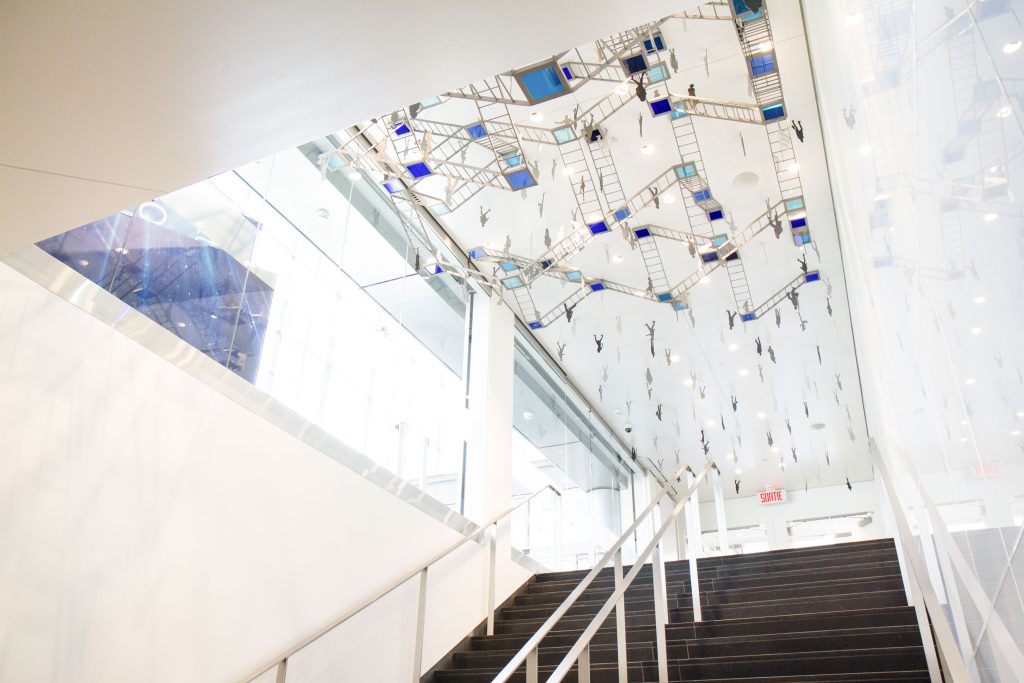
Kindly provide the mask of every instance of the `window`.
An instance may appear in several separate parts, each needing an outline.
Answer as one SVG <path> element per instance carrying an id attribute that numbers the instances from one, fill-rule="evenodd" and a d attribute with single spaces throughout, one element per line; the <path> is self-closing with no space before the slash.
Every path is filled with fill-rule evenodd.
<path id="1" fill-rule="evenodd" d="M 645 71 L 648 67 L 646 60 L 642 54 L 640 54 L 622 59 L 623 68 L 625 69 L 626 73 L 630 75 Z"/>
<path id="2" fill-rule="evenodd" d="M 522 88 L 528 100 L 532 103 L 537 103 L 563 95 L 570 91 L 562 77 L 557 66 L 553 61 L 530 69 L 515 73 L 515 77 Z"/>
<path id="3" fill-rule="evenodd" d="M 751 58 L 750 63 L 752 75 L 756 77 L 762 75 L 776 71 L 774 54 L 766 54 L 757 56 Z"/>

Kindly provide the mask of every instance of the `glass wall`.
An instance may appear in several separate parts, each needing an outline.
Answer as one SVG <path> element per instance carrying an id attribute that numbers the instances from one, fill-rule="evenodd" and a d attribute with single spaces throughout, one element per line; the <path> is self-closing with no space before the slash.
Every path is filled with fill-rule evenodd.
<path id="1" fill-rule="evenodd" d="M 935 3 L 910 0 L 845 0 L 834 2 L 803 1 L 835 200 L 870 431 L 894 477 L 903 507 L 918 536 L 935 585 L 974 681 L 1018 681 L 1024 666 L 1024 535 L 1016 504 L 1024 494 L 1024 288 L 1024 203 L 1024 55 L 1020 0 L 953 0 Z"/>
<path id="2" fill-rule="evenodd" d="M 549 484 L 561 491 L 561 497 L 543 496 L 531 501 L 530 524 L 525 523 L 526 512 L 520 513 L 514 526 L 513 545 L 542 562 L 565 569 L 591 567 L 622 533 L 623 519 L 632 520 L 632 505 L 630 499 L 631 470 L 619 445 L 523 333 L 516 332 L 513 412 L 514 439 L 513 480 L 513 502 Z M 551 527 L 561 513 L 558 534 Z"/>
<path id="3" fill-rule="evenodd" d="M 317 144 L 281 153 L 41 242 L 39 247 L 299 414 L 447 505 L 459 508 L 465 433 L 463 363 L 466 328 L 466 286 L 447 276 L 423 278 L 415 268 L 423 246 L 412 243 L 391 202 L 357 172 L 322 175 L 316 164 Z"/>

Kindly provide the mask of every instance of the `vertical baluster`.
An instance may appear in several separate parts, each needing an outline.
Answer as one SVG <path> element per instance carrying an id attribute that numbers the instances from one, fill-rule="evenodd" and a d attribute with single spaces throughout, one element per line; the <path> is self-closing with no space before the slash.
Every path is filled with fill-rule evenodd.
<path id="1" fill-rule="evenodd" d="M 536 647 L 528 653 L 526 661 L 526 683 L 539 683 L 538 668 L 538 653 L 539 647 Z"/>
<path id="2" fill-rule="evenodd" d="M 424 567 L 419 574 L 419 590 L 413 664 L 412 679 L 412 683 L 419 683 L 421 676 L 422 659 L 424 632 L 426 605 L 427 577 L 428 568 Z"/>
<path id="3" fill-rule="evenodd" d="M 665 627 L 668 620 L 667 607 L 667 601 L 664 563 L 661 551 L 661 545 L 660 540 L 654 547 L 652 557 L 652 574 L 655 609 L 655 619 L 656 641 L 659 676 L 659 683 L 668 683 L 667 645 Z"/>
<path id="4" fill-rule="evenodd" d="M 590 683 L 591 679 L 590 645 L 588 644 L 583 650 L 577 663 L 578 667 L 578 683 Z"/>
<path id="5" fill-rule="evenodd" d="M 616 625 L 618 672 L 619 683 L 628 683 L 628 660 L 626 630 L 626 613 L 625 596 L 623 596 L 616 605 Z M 615 580 L 615 591 L 619 590 L 623 581 L 622 552 L 621 547 L 615 554 L 614 576 Z"/>
<path id="6" fill-rule="evenodd" d="M 489 541 L 489 555 L 487 585 L 487 636 L 494 635 L 495 607 L 495 585 L 496 561 L 497 521 L 488 531 Z"/>

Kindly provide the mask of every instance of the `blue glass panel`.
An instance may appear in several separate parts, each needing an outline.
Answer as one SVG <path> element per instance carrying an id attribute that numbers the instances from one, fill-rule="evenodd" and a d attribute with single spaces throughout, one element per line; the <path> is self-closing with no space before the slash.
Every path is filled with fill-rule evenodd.
<path id="1" fill-rule="evenodd" d="M 566 274 L 567 279 L 572 282 L 579 282 L 582 278 L 582 273 L 579 271 L 571 271 Z"/>
<path id="2" fill-rule="evenodd" d="M 562 67 L 562 72 L 566 80 L 573 80 L 574 76 L 571 71 L 568 67 Z"/>
<path id="3" fill-rule="evenodd" d="M 531 329 L 539 329 L 543 327 L 542 323 L 538 321 L 534 321 L 529 323 L 528 324 Z"/>
<path id="4" fill-rule="evenodd" d="M 791 225 L 791 228 L 795 229 L 803 227 L 806 225 L 806 218 L 800 218 L 798 219 L 794 219 L 790 221 Z"/>
<path id="5" fill-rule="evenodd" d="M 614 212 L 613 216 L 617 221 L 621 221 L 628 217 L 629 217 L 630 213 L 629 209 L 624 207 Z"/>
<path id="6" fill-rule="evenodd" d="M 607 225 L 605 221 L 598 221 L 598 222 L 587 224 L 591 232 L 595 235 L 609 231 Z"/>
<path id="7" fill-rule="evenodd" d="M 750 60 L 751 71 L 754 76 L 762 75 L 776 71 L 775 60 L 773 54 L 766 54 L 753 57 Z"/>
<path id="8" fill-rule="evenodd" d="M 687 163 L 680 166 L 675 167 L 676 176 L 681 179 L 695 176 L 697 173 L 695 164 L 691 163 Z"/>
<path id="9" fill-rule="evenodd" d="M 568 90 L 559 78 L 554 66 L 548 66 L 538 70 L 520 75 L 520 80 L 530 99 L 534 101 L 539 101 L 565 94 Z"/>
<path id="10" fill-rule="evenodd" d="M 503 285 L 508 289 L 512 289 L 522 287 L 524 283 L 519 276 L 514 276 L 502 280 Z"/>
<path id="11" fill-rule="evenodd" d="M 812 282 L 820 280 L 820 274 L 817 272 L 806 273 L 805 280 L 807 282 Z"/>
<path id="12" fill-rule="evenodd" d="M 766 122 L 780 118 L 784 118 L 786 114 L 783 103 L 772 105 L 762 108 L 763 115 Z"/>
<path id="13" fill-rule="evenodd" d="M 809 234 L 805 234 L 801 236 L 801 244 L 806 244 L 810 242 L 811 238 Z"/>
<path id="14" fill-rule="evenodd" d="M 523 159 L 522 155 L 516 152 L 506 154 L 503 158 L 504 162 L 506 163 L 507 167 L 512 168 L 519 166 L 523 164 Z"/>
<path id="15" fill-rule="evenodd" d="M 576 139 L 576 135 L 574 131 L 571 127 L 567 127 L 554 130 L 554 136 L 557 142 L 560 144 Z"/>
<path id="16" fill-rule="evenodd" d="M 664 66 L 662 65 L 657 65 L 649 69 L 648 74 L 648 82 L 653 84 L 665 80 L 668 76 Z"/>
<path id="17" fill-rule="evenodd" d="M 328 157 L 327 164 L 327 169 L 335 170 L 343 165 L 340 158 L 336 154 L 332 154 Z"/>
<path id="18" fill-rule="evenodd" d="M 502 269 L 506 272 L 510 272 L 518 268 L 517 264 L 510 262 L 502 262 L 500 265 Z"/>
<path id="19" fill-rule="evenodd" d="M 706 253 L 701 255 L 702 262 L 709 263 L 714 262 L 719 260 L 718 254 L 715 252 Z"/>
<path id="20" fill-rule="evenodd" d="M 684 303 L 680 302 L 673 302 L 672 304 L 672 308 L 677 311 L 681 311 L 686 309 L 686 305 Z"/>
<path id="21" fill-rule="evenodd" d="M 424 109 L 441 103 L 440 97 L 436 96 L 429 98 L 420 101 L 420 103 Z"/>
<path id="22" fill-rule="evenodd" d="M 671 293 L 661 293 L 657 295 L 657 297 L 659 301 L 667 301 L 671 299 L 672 297 Z"/>
<path id="23" fill-rule="evenodd" d="M 725 260 L 728 261 L 732 261 L 737 260 L 740 258 L 739 253 L 738 251 L 734 251 L 726 256 Z"/>
<path id="24" fill-rule="evenodd" d="M 671 115 L 670 119 L 676 119 L 683 118 L 689 115 L 677 105 L 674 109 Z"/>
<path id="25" fill-rule="evenodd" d="M 785 207 L 786 211 L 792 211 L 800 209 L 804 207 L 804 203 L 802 198 L 794 198 L 796 199 L 787 200 L 785 203 Z"/>
<path id="26" fill-rule="evenodd" d="M 708 217 L 710 221 L 714 221 L 719 220 L 723 218 L 723 214 L 722 210 L 716 210 L 708 212 Z"/>
<path id="27" fill-rule="evenodd" d="M 591 291 L 595 292 L 600 291 L 605 289 L 604 285 L 599 282 L 594 283 L 590 284 L 590 287 Z"/>
<path id="28" fill-rule="evenodd" d="M 516 171 L 505 175 L 505 177 L 512 189 L 516 190 L 528 188 L 536 185 L 536 182 L 532 175 L 528 170 L 524 169 L 525 170 Z"/>
<path id="29" fill-rule="evenodd" d="M 554 261 L 549 259 L 545 259 L 547 260 L 542 260 L 540 263 L 541 269 L 545 270 L 549 268 L 553 265 Z"/>
<path id="30" fill-rule="evenodd" d="M 752 321 L 756 319 L 756 315 L 753 313 L 742 313 L 741 316 L 741 320 L 746 322 L 747 321 Z"/>
<path id="31" fill-rule="evenodd" d="M 488 134 L 483 123 L 477 123 L 466 127 L 466 131 L 472 139 L 479 139 L 484 137 Z"/>
<path id="32" fill-rule="evenodd" d="M 448 206 L 444 204 L 436 204 L 430 207 L 430 211 L 433 215 L 438 216 L 444 215 L 450 212 L 450 210 Z"/>
<path id="33" fill-rule="evenodd" d="M 667 98 L 663 98 L 655 101 L 650 101 L 649 105 L 653 116 L 657 116 L 671 111 L 671 106 Z"/>
<path id="34" fill-rule="evenodd" d="M 397 136 L 403 136 L 409 134 L 411 131 L 408 125 L 404 122 L 400 122 L 394 125 L 394 131 Z"/>
<path id="35" fill-rule="evenodd" d="M 439 264 L 433 264 L 427 268 L 429 273 L 435 275 L 439 275 L 444 272 Z"/>
<path id="36" fill-rule="evenodd" d="M 419 162 L 405 166 L 406 168 L 414 178 L 421 178 L 432 174 L 431 169 L 423 162 Z"/>
<path id="37" fill-rule="evenodd" d="M 695 202 L 699 202 L 708 200 L 712 197 L 709 189 L 702 189 L 704 190 L 699 190 L 693 193 L 693 198 Z"/>
<path id="38" fill-rule="evenodd" d="M 727 235 L 718 235 L 712 238 L 712 244 L 717 247 L 722 245 L 727 241 L 728 237 Z"/>
<path id="39" fill-rule="evenodd" d="M 622 60 L 623 65 L 629 75 L 644 71 L 648 68 L 645 58 L 641 55 L 637 55 L 630 57 L 628 57 Z"/>
<path id="40" fill-rule="evenodd" d="M 469 257 L 473 260 L 482 258 L 486 255 L 483 247 L 477 247 L 469 250 Z"/>
<path id="41" fill-rule="evenodd" d="M 637 238 L 645 238 L 650 236 L 650 232 L 648 228 L 640 228 L 633 231 Z"/>
<path id="42" fill-rule="evenodd" d="M 387 192 L 391 194 L 398 192 L 403 189 L 402 185 L 397 181 L 394 180 L 384 181 L 383 185 Z"/>

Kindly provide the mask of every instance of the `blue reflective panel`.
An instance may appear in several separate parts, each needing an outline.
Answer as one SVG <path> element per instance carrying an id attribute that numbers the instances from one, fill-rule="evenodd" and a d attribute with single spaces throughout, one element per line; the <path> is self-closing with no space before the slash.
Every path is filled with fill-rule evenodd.
<path id="1" fill-rule="evenodd" d="M 653 116 L 658 116 L 667 113 L 671 111 L 671 106 L 668 97 L 654 101 L 650 101 L 649 105 Z"/>
<path id="2" fill-rule="evenodd" d="M 780 104 L 771 105 L 763 108 L 762 111 L 765 122 L 785 117 L 785 110 L 783 104 L 779 103 Z"/>
<path id="3" fill-rule="evenodd" d="M 545 259 L 547 260 L 542 260 L 540 263 L 541 269 L 545 270 L 549 268 L 553 265 L 554 261 L 549 259 Z"/>
<path id="4" fill-rule="evenodd" d="M 507 167 L 512 168 L 519 166 L 523 164 L 523 159 L 522 155 L 516 152 L 506 154 L 503 158 L 504 162 L 506 163 Z"/>
<path id="5" fill-rule="evenodd" d="M 664 80 L 669 77 L 663 65 L 657 65 L 649 69 L 648 74 L 648 79 L 649 83 L 657 83 Z"/>
<path id="6" fill-rule="evenodd" d="M 566 80 L 573 80 L 574 76 L 569 67 L 562 66 L 562 72 Z"/>
<path id="7" fill-rule="evenodd" d="M 699 202 L 708 200 L 712 197 L 709 189 L 703 189 L 697 191 L 693 193 L 693 198 L 695 202 Z"/>
<path id="8" fill-rule="evenodd" d="M 506 179 L 513 190 L 523 189 L 535 186 L 536 182 L 532 175 L 528 170 L 524 170 L 516 171 L 505 175 Z"/>
<path id="9" fill-rule="evenodd" d="M 712 238 L 712 244 L 717 247 L 722 245 L 727 241 L 728 237 L 727 235 L 718 235 Z"/>
<path id="10" fill-rule="evenodd" d="M 737 260 L 741 257 L 739 257 L 739 252 L 738 251 L 734 251 L 726 256 L 725 260 L 728 261 L 732 261 Z"/>
<path id="11" fill-rule="evenodd" d="M 816 272 L 811 272 L 806 274 L 805 279 L 806 282 L 812 282 L 820 280 L 820 273 Z"/>
<path id="12" fill-rule="evenodd" d="M 658 34 L 653 37 L 653 44 L 651 39 L 644 39 L 644 45 L 645 49 L 648 54 L 663 50 L 665 46 L 662 36 Z"/>
<path id="13" fill-rule="evenodd" d="M 624 58 L 622 62 L 624 68 L 628 74 L 633 74 L 645 71 L 648 67 L 645 59 L 643 55 L 635 55 L 635 56 Z"/>
<path id="14" fill-rule="evenodd" d="M 686 309 L 686 305 L 684 303 L 680 302 L 673 302 L 672 305 L 673 309 L 677 311 L 681 311 Z"/>
<path id="15" fill-rule="evenodd" d="M 645 238 L 650 236 L 650 232 L 648 228 L 637 228 L 634 232 L 637 238 Z"/>
<path id="16" fill-rule="evenodd" d="M 723 218 L 723 214 L 722 210 L 716 210 L 708 212 L 708 217 L 710 221 L 714 221 L 719 220 Z"/>
<path id="17" fill-rule="evenodd" d="M 420 103 L 424 109 L 441 103 L 440 97 L 436 96 L 429 98 L 420 101 Z"/>
<path id="18" fill-rule="evenodd" d="M 588 225 L 592 234 L 597 235 L 608 231 L 607 225 L 605 221 L 597 221 L 599 222 L 592 223 Z"/>
<path id="19" fill-rule="evenodd" d="M 681 179 L 696 176 L 697 174 L 695 164 L 691 163 L 686 163 L 675 168 L 676 177 Z"/>
<path id="20" fill-rule="evenodd" d="M 421 178 L 432 174 L 431 169 L 423 162 L 419 162 L 405 166 L 406 168 L 414 178 Z"/>
<path id="21" fill-rule="evenodd" d="M 514 276 L 502 280 L 503 285 L 508 289 L 512 289 L 522 287 L 524 283 L 519 276 Z"/>
<path id="22" fill-rule="evenodd" d="M 469 250 L 469 257 L 474 260 L 482 258 L 486 255 L 483 247 L 477 247 Z"/>
<path id="23" fill-rule="evenodd" d="M 520 80 L 528 97 L 533 101 L 539 101 L 565 94 L 568 90 L 559 78 L 554 66 L 547 66 L 536 71 L 520 74 Z"/>
<path id="24" fill-rule="evenodd" d="M 744 321 L 752 321 L 756 319 L 756 315 L 753 313 L 742 313 L 741 316 L 741 320 Z"/>
<path id="25" fill-rule="evenodd" d="M 576 135 L 574 131 L 571 127 L 567 127 L 554 130 L 554 136 L 557 142 L 560 144 L 576 139 Z"/>
<path id="26" fill-rule="evenodd" d="M 450 210 L 448 206 L 444 204 L 436 204 L 431 206 L 429 210 L 433 215 L 438 216 L 444 215 L 450 212 Z"/>
<path id="27" fill-rule="evenodd" d="M 666 301 L 670 300 L 672 297 L 671 293 L 661 293 L 657 295 L 658 300 L 663 302 Z"/>
<path id="28" fill-rule="evenodd" d="M 384 181 L 383 185 L 387 192 L 391 194 L 398 192 L 403 189 L 402 185 L 397 181 L 394 180 Z"/>
<path id="29" fill-rule="evenodd" d="M 590 284 L 590 287 L 591 291 L 595 292 L 600 291 L 605 289 L 604 285 L 599 282 L 594 283 Z"/>
<path id="30" fill-rule="evenodd" d="M 616 211 L 615 211 L 613 215 L 616 221 L 621 221 L 630 216 L 629 208 L 623 207 Z"/>
<path id="31" fill-rule="evenodd" d="M 711 252 L 709 253 L 701 254 L 701 258 L 703 262 L 708 263 L 717 261 L 719 258 L 717 252 Z"/>
<path id="32" fill-rule="evenodd" d="M 776 71 L 775 59 L 771 53 L 757 56 L 751 58 L 750 63 L 751 71 L 753 76 L 759 76 Z"/>
<path id="33" fill-rule="evenodd" d="M 572 282 L 578 282 L 582 279 L 582 275 L 581 271 L 571 271 L 566 274 L 566 278 Z"/>
<path id="34" fill-rule="evenodd" d="M 806 218 L 795 219 L 790 221 L 791 225 L 791 228 L 795 229 L 800 228 L 806 226 Z"/>
<path id="35" fill-rule="evenodd" d="M 343 165 L 340 159 L 337 154 L 332 154 L 328 157 L 327 164 L 327 168 L 333 170 L 339 168 Z"/>
<path id="36" fill-rule="evenodd" d="M 408 125 L 404 122 L 398 122 L 393 126 L 394 131 L 397 136 L 403 136 L 409 134 L 411 130 Z"/>
<path id="37" fill-rule="evenodd" d="M 786 211 L 792 211 L 804 208 L 804 203 L 802 198 L 794 198 L 796 199 L 787 200 L 785 203 L 785 207 Z"/>
<path id="38" fill-rule="evenodd" d="M 439 264 L 433 264 L 429 266 L 428 265 L 427 269 L 429 273 L 435 275 L 439 275 L 444 272 Z"/>
<path id="39" fill-rule="evenodd" d="M 472 139 L 479 139 L 484 137 L 488 134 L 483 123 L 477 123 L 466 127 L 466 131 Z"/>
<path id="40" fill-rule="evenodd" d="M 801 244 L 805 244 L 810 243 L 811 239 L 809 234 L 805 234 L 801 236 Z"/>
<path id="41" fill-rule="evenodd" d="M 688 115 L 684 110 L 680 108 L 680 105 L 677 105 L 674 109 L 672 113 L 670 118 L 674 120 L 688 116 Z"/>
<path id="42" fill-rule="evenodd" d="M 531 329 L 539 329 L 543 327 L 542 323 L 538 321 L 534 321 L 529 323 L 528 324 Z"/>
<path id="43" fill-rule="evenodd" d="M 517 269 L 518 267 L 516 263 L 506 261 L 500 264 L 501 268 L 506 272 L 510 272 Z"/>

